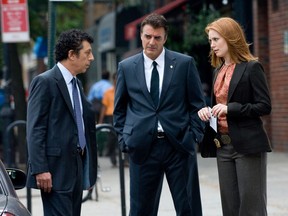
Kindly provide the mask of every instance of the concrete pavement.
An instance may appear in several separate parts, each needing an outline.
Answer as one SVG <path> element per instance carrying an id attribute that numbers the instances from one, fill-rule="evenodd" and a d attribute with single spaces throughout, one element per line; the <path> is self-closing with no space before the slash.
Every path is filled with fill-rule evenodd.
<path id="1" fill-rule="evenodd" d="M 98 188 L 99 200 L 95 201 L 95 194 L 93 191 L 93 200 L 89 200 L 83 203 L 82 208 L 82 216 L 122 216 L 120 191 L 119 170 L 118 168 L 111 168 L 110 162 L 108 157 L 100 157 L 99 161 L 101 168 L 101 181 L 102 185 L 98 183 Z M 268 215 L 271 216 L 288 216 L 288 153 L 273 152 L 268 154 L 267 185 Z M 198 155 L 199 174 L 202 200 L 203 214 L 205 216 L 222 216 L 218 181 L 218 177 L 215 159 L 205 159 Z M 171 216 L 175 215 L 173 204 L 166 181 L 163 185 L 163 187 L 158 216 Z M 37 190 L 32 190 L 32 216 L 39 216 L 43 215 L 42 209 L 42 205 L 39 193 Z M 129 212 L 129 168 L 125 168 L 126 210 L 126 216 Z M 26 205 L 26 189 L 17 191 L 21 201 Z M 109 192 L 106 191 L 110 188 Z"/>

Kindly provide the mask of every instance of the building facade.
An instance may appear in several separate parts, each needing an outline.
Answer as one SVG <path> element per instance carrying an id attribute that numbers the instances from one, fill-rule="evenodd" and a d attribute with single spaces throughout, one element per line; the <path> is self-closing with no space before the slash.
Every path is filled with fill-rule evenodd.
<path id="1" fill-rule="evenodd" d="M 265 119 L 267 124 L 266 125 L 273 147 L 275 151 L 283 151 L 288 152 L 288 0 L 254 0 L 253 3 L 254 27 L 254 48 L 256 54 L 264 65 L 267 75 L 271 94 L 272 104 L 272 112 L 269 118 Z"/>
<path id="2" fill-rule="evenodd" d="M 181 37 L 185 32 L 185 26 L 187 23 L 187 7 L 191 7 L 191 13 L 196 13 L 204 6 L 215 9 L 223 16 L 229 16 L 234 18 L 243 26 L 248 42 L 252 43 L 251 50 L 256 57 L 257 55 L 264 68 L 267 77 L 272 99 L 272 111 L 271 115 L 263 117 L 264 124 L 269 136 L 274 150 L 288 152 L 288 50 L 288 0 L 208 0 L 204 1 L 198 0 L 157 0 L 153 1 L 139 0 L 122 0 L 120 5 L 122 13 L 116 16 L 116 31 L 118 36 L 114 36 L 112 43 L 105 47 L 104 42 L 97 38 L 98 44 L 96 43 L 97 60 L 96 64 L 98 65 L 97 73 L 100 74 L 103 67 L 107 67 L 116 70 L 117 64 L 120 60 L 141 51 L 141 42 L 139 38 L 139 30 L 141 22 L 148 13 L 155 12 L 163 14 L 172 25 L 177 28 L 180 33 L 172 40 L 183 42 Z M 196 59 L 196 62 L 201 62 L 198 67 L 202 81 L 207 83 L 211 83 L 211 75 L 212 69 L 207 71 L 209 46 L 208 41 L 206 47 L 194 49 L 192 53 L 186 53 L 192 56 L 200 50 L 204 50 L 207 54 L 202 62 Z M 98 17 L 92 28 L 98 32 L 94 37 L 101 37 L 99 26 L 101 26 L 101 22 L 113 14 L 114 9 L 110 7 L 108 12 Z M 141 8 L 138 13 L 125 19 L 130 12 L 127 8 L 134 8 Z M 110 37 L 104 37 L 101 39 L 106 39 Z M 106 25 L 106 28 L 109 24 L 109 20 Z M 95 77 L 89 80 L 94 81 Z M 122 9 L 126 7 L 126 12 Z M 93 72 L 88 74 L 96 74 Z M 170 44 L 168 43 L 168 49 Z"/>

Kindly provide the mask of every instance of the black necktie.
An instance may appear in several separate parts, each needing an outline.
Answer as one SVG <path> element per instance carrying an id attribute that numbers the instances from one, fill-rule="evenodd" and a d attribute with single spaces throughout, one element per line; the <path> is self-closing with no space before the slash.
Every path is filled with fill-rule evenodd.
<path id="1" fill-rule="evenodd" d="M 74 113 L 77 125 L 78 134 L 79 144 L 82 150 L 85 146 L 86 145 L 86 141 L 84 133 L 83 125 L 82 121 L 82 117 L 79 98 L 77 87 L 76 84 L 77 82 L 75 78 L 73 78 L 72 81 L 72 93 L 74 105 Z"/>
<path id="2" fill-rule="evenodd" d="M 158 106 L 159 98 L 159 75 L 157 69 L 157 62 L 153 61 L 153 67 L 151 79 L 150 93 L 154 103 L 156 107 Z"/>

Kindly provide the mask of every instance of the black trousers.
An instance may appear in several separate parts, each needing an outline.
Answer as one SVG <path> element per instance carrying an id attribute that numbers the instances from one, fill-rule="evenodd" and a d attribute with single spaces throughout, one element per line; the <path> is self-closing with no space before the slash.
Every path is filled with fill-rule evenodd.
<path id="1" fill-rule="evenodd" d="M 177 216 L 202 216 L 202 211 L 200 195 L 197 161 L 197 155 L 191 155 L 187 153 L 183 153 L 178 151 L 165 139 L 157 139 L 154 143 L 149 158 L 141 165 L 136 164 L 130 159 L 130 216 L 155 216 L 157 215 L 164 174 L 165 174 L 173 200 Z"/>
<path id="2" fill-rule="evenodd" d="M 267 197 L 266 193 L 267 183 L 267 153 L 265 152 L 245 155 L 236 152 L 232 144 L 224 145 L 219 149 L 217 151 L 217 162 L 222 206 L 223 216 L 229 216 L 233 215 L 242 216 L 267 216 Z"/>
<path id="3" fill-rule="evenodd" d="M 83 191 L 82 181 L 83 165 L 81 156 L 77 154 L 75 163 L 77 167 L 77 172 L 74 179 L 69 179 L 69 181 L 74 181 L 74 185 L 71 190 L 65 191 L 56 191 L 52 189 L 51 193 L 46 193 L 41 190 L 41 196 L 43 204 L 44 216 L 80 216 L 81 214 L 82 197 Z M 62 178 L 58 176 L 54 178 Z M 52 181 L 53 183 L 53 175 L 52 177 Z"/>

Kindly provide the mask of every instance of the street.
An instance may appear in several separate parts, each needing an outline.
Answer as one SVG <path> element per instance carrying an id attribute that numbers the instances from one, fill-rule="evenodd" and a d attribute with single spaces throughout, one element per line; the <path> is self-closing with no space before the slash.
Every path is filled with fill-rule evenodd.
<path id="1" fill-rule="evenodd" d="M 119 170 L 118 168 L 112 168 L 108 157 L 100 157 L 99 161 L 101 169 L 100 176 L 100 180 L 97 185 L 98 189 L 99 199 L 97 202 L 95 199 L 95 192 L 93 192 L 93 199 L 83 203 L 82 208 L 82 216 L 122 216 L 121 205 Z M 274 153 L 268 153 L 268 168 L 267 191 L 268 213 L 269 216 L 288 216 L 288 196 L 287 198 L 288 190 L 287 184 L 288 182 L 288 153 Z M 215 159 L 205 159 L 198 155 L 199 173 L 202 200 L 203 216 L 222 216 L 218 181 L 218 177 Z M 160 203 L 158 216 L 174 216 L 175 212 L 167 183 L 164 182 Z M 42 205 L 39 193 L 37 190 L 32 190 L 32 216 L 39 216 L 43 215 L 42 209 Z M 126 216 L 129 212 L 129 168 L 125 168 L 126 210 Z M 26 205 L 26 188 L 17 192 L 22 202 Z"/>

